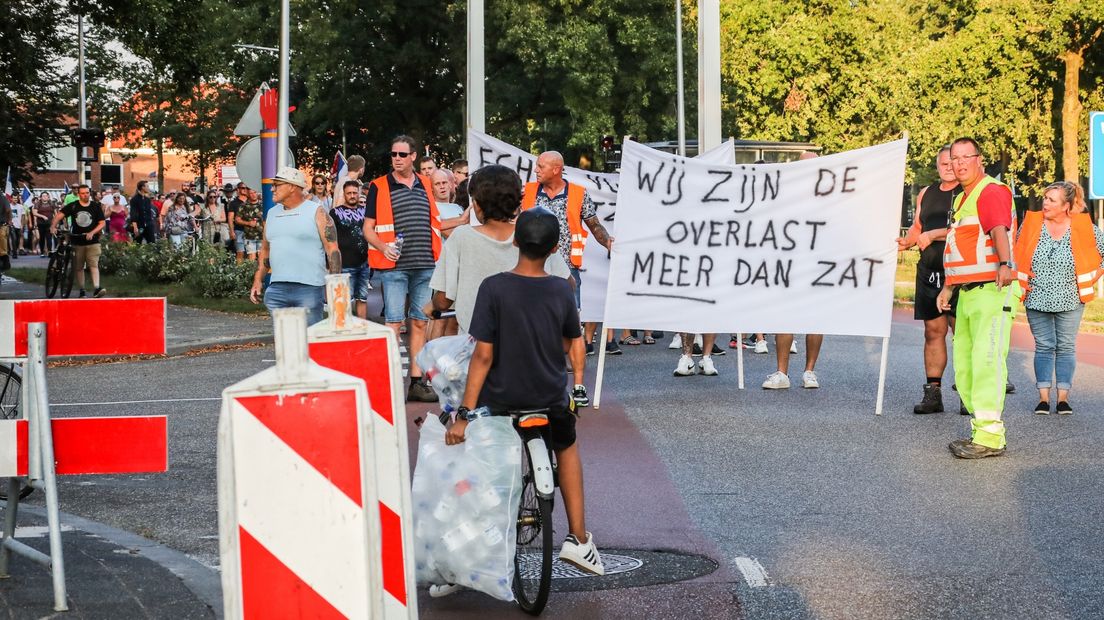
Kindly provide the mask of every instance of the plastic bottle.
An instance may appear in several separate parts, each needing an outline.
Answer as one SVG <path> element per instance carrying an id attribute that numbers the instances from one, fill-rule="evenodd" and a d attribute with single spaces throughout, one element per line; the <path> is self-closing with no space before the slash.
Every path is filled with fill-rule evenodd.
<path id="1" fill-rule="evenodd" d="M 397 260 L 401 255 L 404 243 L 404 237 L 403 233 L 397 233 L 395 241 L 391 245 L 394 250 L 396 255 Z"/>

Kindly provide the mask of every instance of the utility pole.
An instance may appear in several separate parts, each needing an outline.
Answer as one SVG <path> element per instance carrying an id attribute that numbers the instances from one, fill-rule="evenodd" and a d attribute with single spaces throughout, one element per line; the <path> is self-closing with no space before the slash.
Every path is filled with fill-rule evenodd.
<path id="1" fill-rule="evenodd" d="M 675 0 L 676 16 L 676 45 L 677 67 L 677 125 L 678 153 L 682 158 L 686 156 L 685 106 L 684 85 L 684 72 L 681 0 Z"/>
<path id="2" fill-rule="evenodd" d="M 85 51 L 83 17 L 83 13 L 78 13 L 78 61 L 79 83 L 79 127 L 82 131 L 87 128 L 86 94 L 85 71 Z M 79 184 L 90 184 L 89 164 L 81 160 L 81 154 L 78 146 L 78 160 Z"/>
<path id="3" fill-rule="evenodd" d="M 699 62 L 698 118 L 699 128 L 698 155 L 721 144 L 721 128 L 720 41 L 719 8 L 720 0 L 698 0 L 699 20 Z"/>
<path id="4" fill-rule="evenodd" d="M 276 165 L 277 171 L 288 164 L 286 157 L 289 141 L 289 116 L 290 62 L 290 0 L 281 0 L 281 15 L 279 57 L 279 83 L 277 137 Z"/>
<path id="5" fill-rule="evenodd" d="M 467 72 L 466 95 L 466 129 L 473 129 L 485 133 L 485 59 L 484 48 L 485 44 L 484 21 L 484 0 L 468 0 L 467 25 L 468 34 L 467 39 Z"/>

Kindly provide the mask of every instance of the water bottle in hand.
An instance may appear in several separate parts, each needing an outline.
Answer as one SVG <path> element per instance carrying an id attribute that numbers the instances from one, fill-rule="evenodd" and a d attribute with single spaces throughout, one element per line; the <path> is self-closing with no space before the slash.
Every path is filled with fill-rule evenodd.
<path id="1" fill-rule="evenodd" d="M 390 244 L 395 253 L 396 262 L 401 255 L 401 254 L 404 243 L 404 235 L 401 233 L 397 233 L 395 241 Z"/>

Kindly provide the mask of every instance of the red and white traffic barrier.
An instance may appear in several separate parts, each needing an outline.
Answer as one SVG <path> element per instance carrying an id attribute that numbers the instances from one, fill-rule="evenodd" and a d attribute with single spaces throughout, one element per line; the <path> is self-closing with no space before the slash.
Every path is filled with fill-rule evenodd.
<path id="1" fill-rule="evenodd" d="M 166 300 L 162 298 L 121 298 L 117 299 L 60 299 L 0 301 L 0 358 L 27 357 L 28 343 L 27 327 L 30 323 L 45 322 L 48 336 L 46 355 L 53 356 L 164 354 L 166 344 Z M 113 324 L 125 318 L 126 330 L 105 329 L 105 325 Z"/>
<path id="2" fill-rule="evenodd" d="M 167 471 L 167 420 L 165 416 L 121 416 L 117 417 L 60 418 L 51 420 L 55 465 L 55 474 L 62 475 L 161 473 Z M 0 420 L 0 477 L 22 477 L 28 475 L 29 449 L 28 420 Z"/>
<path id="3" fill-rule="evenodd" d="M 274 311 L 277 365 L 224 390 L 219 429 L 219 506 L 224 605 L 226 618 L 380 618 L 384 607 L 380 555 L 380 518 L 376 485 L 378 478 L 374 460 L 368 453 L 373 431 L 364 381 L 314 364 L 307 358 L 306 315 L 301 308 Z"/>
<path id="4" fill-rule="evenodd" d="M 377 483 L 381 529 L 380 563 L 382 567 L 385 597 L 384 618 L 417 618 L 417 602 L 413 566 L 413 547 L 409 457 L 401 359 L 397 340 L 391 329 L 353 316 L 348 275 L 327 275 L 327 299 L 331 311 L 327 320 L 308 327 L 309 354 L 312 360 L 320 365 L 364 380 L 371 406 L 372 452 L 379 477 Z"/>

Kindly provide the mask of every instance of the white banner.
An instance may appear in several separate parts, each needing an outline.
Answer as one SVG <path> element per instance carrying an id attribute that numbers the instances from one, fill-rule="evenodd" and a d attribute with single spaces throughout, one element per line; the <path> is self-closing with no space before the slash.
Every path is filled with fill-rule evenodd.
<path id="1" fill-rule="evenodd" d="M 714 333 L 813 333 L 889 337 L 896 265 L 896 242 L 908 141 L 900 140 L 876 146 L 793 163 L 732 166 L 681 158 L 627 141 L 623 147 L 619 224 L 613 251 L 605 323 L 619 327 Z"/>
<path id="2" fill-rule="evenodd" d="M 472 172 L 486 165 L 499 164 L 515 170 L 524 183 L 536 181 L 536 156 L 477 130 L 469 130 L 467 138 L 467 159 Z M 600 322 L 604 316 L 609 266 L 609 259 L 606 249 L 594 241 L 591 235 L 585 245 L 582 273 L 581 321 Z M 615 237 L 614 220 L 618 190 L 619 175 L 615 173 L 602 173 L 565 166 L 563 175 L 568 182 L 583 186 L 596 206 L 597 216 L 609 233 Z M 735 164 L 734 143 L 730 140 L 700 156 L 700 160 L 721 164 Z"/>

